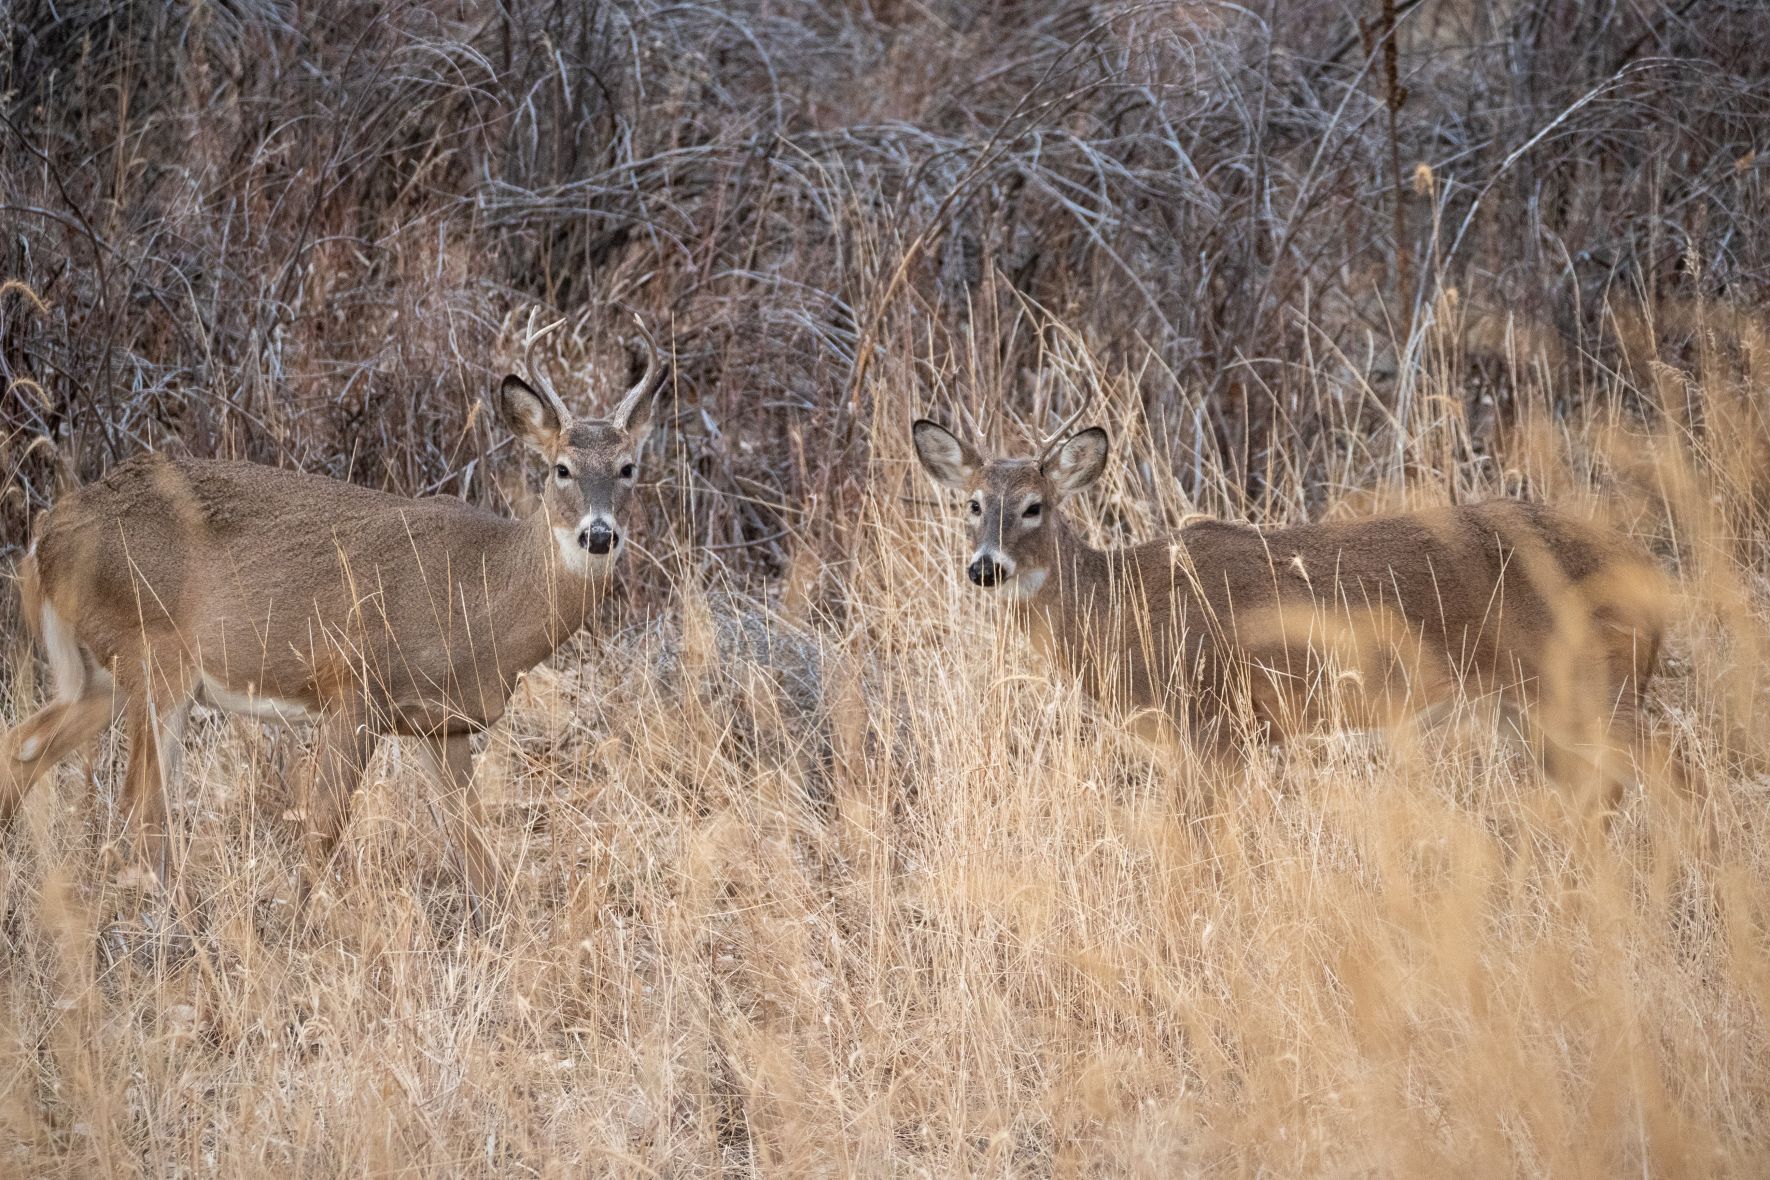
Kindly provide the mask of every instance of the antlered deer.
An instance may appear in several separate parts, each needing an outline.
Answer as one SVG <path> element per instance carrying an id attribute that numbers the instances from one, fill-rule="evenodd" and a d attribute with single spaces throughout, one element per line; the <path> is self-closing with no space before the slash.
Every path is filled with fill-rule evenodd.
<path id="1" fill-rule="evenodd" d="M 517 676 L 545 659 L 586 621 L 595 580 L 608 573 L 623 545 L 622 518 L 634 488 L 639 452 L 656 416 L 658 349 L 641 324 L 648 357 L 645 372 L 607 419 L 575 419 L 532 362 L 536 333 L 530 324 L 528 368 L 542 391 L 507 375 L 491 400 L 500 420 L 539 454 L 547 470 L 538 509 L 524 520 L 508 519 L 451 497 L 406 498 L 312 475 L 245 462 L 138 457 L 68 495 L 46 515 L 20 572 L 26 612 L 49 657 L 56 699 L 0 739 L 0 822 L 8 821 L 35 780 L 124 714 L 130 739 L 123 797 L 150 867 L 169 874 L 165 791 L 189 707 L 199 695 L 217 707 L 272 720 L 316 722 L 316 752 L 303 810 L 313 867 L 330 861 L 354 791 L 381 736 L 419 738 L 442 782 L 475 913 L 503 881 L 472 782 L 470 736 L 501 718 Z"/>
<path id="2" fill-rule="evenodd" d="M 1190 522 L 1169 539 L 1112 551 L 1093 549 L 1067 524 L 1057 506 L 1099 479 L 1108 459 L 1108 437 L 1099 426 L 1070 434 L 1080 410 L 1031 459 L 981 456 L 975 447 L 931 420 L 915 421 L 912 438 L 921 464 L 934 480 L 967 496 L 971 544 L 970 581 L 1010 598 L 1037 645 L 1100 703 L 1131 716 L 1138 731 L 1163 741 L 1182 733 L 1211 755 L 1227 754 L 1244 734 L 1282 740 L 1323 724 L 1380 725 L 1442 703 L 1455 693 L 1496 694 L 1504 705 L 1531 718 L 1550 774 L 1563 781 L 1596 769 L 1613 804 L 1629 776 L 1621 759 L 1642 751 L 1638 706 L 1654 667 L 1667 623 L 1668 587 L 1649 557 L 1621 535 L 1542 505 L 1506 499 L 1363 519 L 1268 529 L 1211 520 Z"/>

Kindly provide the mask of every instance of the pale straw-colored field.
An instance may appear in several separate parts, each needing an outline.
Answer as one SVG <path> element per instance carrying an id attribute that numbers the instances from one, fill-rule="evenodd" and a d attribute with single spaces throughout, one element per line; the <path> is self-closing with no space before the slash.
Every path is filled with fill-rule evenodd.
<path id="1" fill-rule="evenodd" d="M 187 835 L 181 901 L 164 906 L 118 885 L 113 751 L 66 770 L 26 808 L 0 878 L 7 950 L 0 1037 L 0 1157 L 13 1175 L 598 1175 L 802 1174 L 1761 1175 L 1770 1138 L 1770 887 L 1762 713 L 1764 622 L 1754 567 L 1764 518 L 1738 489 L 1759 470 L 1737 438 L 1597 415 L 1539 432 L 1525 473 L 1567 503 L 1591 491 L 1683 575 L 1684 599 L 1652 722 L 1711 783 L 1707 813 L 1648 781 L 1605 833 L 1576 793 L 1546 783 L 1526 748 L 1479 708 L 1389 735 L 1332 735 L 1257 755 L 1245 775 L 1213 778 L 1129 739 L 1044 668 L 960 576 L 956 505 L 936 500 L 882 420 L 866 509 L 844 563 L 800 562 L 772 599 L 708 589 L 682 568 L 654 612 L 612 601 L 576 646 L 529 676 L 480 766 L 516 891 L 489 936 L 474 935 L 422 774 L 410 755 L 384 747 L 350 823 L 346 872 L 297 913 L 298 852 L 282 821 L 300 742 L 218 716 L 194 724 L 174 814 Z M 1183 506 L 1148 502 L 1115 475 L 1071 512 L 1094 523 L 1116 512 L 1147 534 Z M 1711 420 L 1752 413 L 1743 380 L 1697 386 Z M 1150 444 L 1117 419 L 1119 473 Z"/>
<path id="2" fill-rule="evenodd" d="M 0 1178 L 769 1176 L 1760 1177 L 1770 1175 L 1770 165 L 1770 41 L 1761 4 L 1678 0 L 1288 0 L 1281 4 L 1076 0 L 401 0 L 16 0 L 0 6 L 0 724 L 25 718 L 49 692 L 10 578 L 56 500 L 142 451 L 251 460 L 519 513 L 544 474 L 484 400 L 523 359 L 517 328 L 558 322 L 540 357 L 576 413 L 605 410 L 641 373 L 630 312 L 643 316 L 670 355 L 665 417 L 642 460 L 629 550 L 585 632 L 524 680 L 477 767 L 513 890 L 477 933 L 419 756 L 384 743 L 348 823 L 340 869 L 302 906 L 299 791 L 310 735 L 205 712 L 194 718 L 173 795 L 177 888 L 146 895 L 118 807 L 122 736 L 47 778 L 0 844 Z M 1112 442 L 1106 476 L 1065 511 L 1099 545 L 1158 539 L 1195 511 L 1272 526 L 1507 493 L 1599 517 L 1634 536 L 1675 581 L 1674 626 L 1647 713 L 1655 751 L 1677 755 L 1707 795 L 1685 795 L 1651 765 L 1604 826 L 1595 784 L 1553 785 L 1489 703 L 1467 701 L 1386 733 L 1323 732 L 1224 767 L 1142 744 L 1041 661 L 965 577 L 964 507 L 917 469 L 909 424 L 923 414 L 1016 450 L 1089 397 Z"/>

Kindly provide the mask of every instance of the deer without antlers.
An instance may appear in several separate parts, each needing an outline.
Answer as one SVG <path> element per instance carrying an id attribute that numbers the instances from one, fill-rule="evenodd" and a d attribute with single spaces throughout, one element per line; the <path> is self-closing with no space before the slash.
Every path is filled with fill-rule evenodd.
<path id="1" fill-rule="evenodd" d="M 1208 755 L 1227 755 L 1247 736 L 1282 740 L 1334 720 L 1354 726 L 1382 725 L 1444 702 L 1455 692 L 1495 695 L 1510 712 L 1528 717 L 1551 776 L 1565 782 L 1596 770 L 1613 806 L 1630 774 L 1623 760 L 1645 752 L 1637 706 L 1655 667 L 1667 621 L 1669 588 L 1649 557 L 1622 535 L 1542 505 L 1509 499 L 1348 521 L 1266 529 L 1212 520 L 1191 521 L 1170 539 L 1106 552 L 1091 547 L 1066 523 L 1058 505 L 1096 482 L 1106 467 L 1109 437 L 1099 426 L 1071 433 L 1081 410 L 1039 447 L 1036 458 L 982 457 L 975 446 L 928 419 L 916 420 L 911 433 L 920 464 L 937 483 L 964 492 L 970 519 L 969 581 L 1007 597 L 1037 645 L 1097 702 L 1131 716 L 1141 734 L 1164 741 L 1183 734 Z"/>
<path id="2" fill-rule="evenodd" d="M 61 759 L 95 739 L 120 712 L 126 719 L 130 742 L 123 797 L 150 866 L 164 879 L 169 871 L 165 792 L 188 709 L 199 695 L 217 707 L 270 720 L 317 722 L 316 753 L 303 808 L 313 867 L 318 871 L 334 852 L 350 801 L 380 737 L 393 735 L 421 740 L 441 781 L 475 913 L 502 882 L 473 783 L 469 736 L 500 719 L 518 675 L 542 661 L 585 622 L 595 580 L 608 574 L 623 544 L 621 521 L 634 487 L 639 451 L 655 419 L 659 350 L 641 323 L 648 359 L 644 374 L 606 419 L 575 419 L 532 361 L 537 332 L 531 317 L 525 352 L 534 386 L 508 375 L 490 400 L 498 417 L 548 464 L 539 506 L 526 520 L 508 519 L 451 497 L 406 498 L 311 475 L 245 462 L 137 457 L 65 497 L 45 517 L 21 571 L 26 613 L 49 655 L 55 700 L 0 739 L 0 822 L 8 821 L 33 783 Z"/>

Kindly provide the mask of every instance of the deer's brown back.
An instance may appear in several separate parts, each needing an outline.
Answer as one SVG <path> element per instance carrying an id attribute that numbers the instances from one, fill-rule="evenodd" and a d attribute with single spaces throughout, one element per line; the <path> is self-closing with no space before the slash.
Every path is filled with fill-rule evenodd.
<path id="1" fill-rule="evenodd" d="M 1657 631 L 1659 618 L 1637 617 L 1621 596 L 1627 585 L 1658 580 L 1651 562 L 1629 539 L 1542 505 L 1513 500 L 1492 501 L 1358 521 L 1332 522 L 1272 531 L 1262 536 L 1273 563 L 1288 575 L 1281 583 L 1291 594 L 1345 614 L 1376 607 L 1394 610 L 1424 639 L 1464 653 L 1478 674 L 1497 674 L 1497 662 L 1525 658 L 1554 632 L 1575 624 L 1577 616 L 1605 618 L 1620 610 L 1619 620 Z"/>
<path id="2" fill-rule="evenodd" d="M 1373 709 L 1390 708 L 1402 696 L 1415 708 L 1456 685 L 1478 691 L 1534 686 L 1545 674 L 1566 672 L 1590 685 L 1596 701 L 1639 692 L 1650 674 L 1664 632 L 1668 594 L 1650 558 L 1624 536 L 1544 506 L 1509 499 L 1388 516 L 1269 530 L 1208 520 L 1185 528 L 1170 540 L 1109 553 L 1091 553 L 1068 575 L 1073 584 L 1095 588 L 1069 600 L 1068 641 L 1046 638 L 1097 697 L 1172 712 L 1184 700 L 1193 724 L 1226 704 L 1232 667 L 1251 658 L 1269 673 L 1256 687 L 1256 712 L 1308 713 L 1321 702 L 1320 674 L 1328 654 L 1360 669 Z"/>
<path id="3" fill-rule="evenodd" d="M 394 708 L 439 709 L 494 720 L 513 675 L 542 658 L 507 636 L 501 600 L 529 570 L 515 568 L 523 526 L 448 498 L 408 499 L 316 476 L 247 463 L 143 457 L 120 465 L 101 480 L 76 490 L 53 509 L 38 537 L 37 560 L 45 593 L 100 663 L 141 658 L 149 647 L 160 660 L 173 649 L 237 692 L 284 698 L 317 709 L 344 693 L 358 693 Z"/>

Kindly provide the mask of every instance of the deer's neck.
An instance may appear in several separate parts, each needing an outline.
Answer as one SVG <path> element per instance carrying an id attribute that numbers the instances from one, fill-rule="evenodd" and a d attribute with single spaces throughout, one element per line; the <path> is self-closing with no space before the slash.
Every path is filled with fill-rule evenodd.
<path id="1" fill-rule="evenodd" d="M 487 563 L 490 576 L 496 580 L 486 586 L 487 600 L 501 650 L 500 662 L 526 669 L 544 660 L 584 624 L 597 599 L 601 582 L 564 548 L 555 527 L 560 524 L 541 507 L 522 520 L 512 522 L 500 560 Z"/>
<path id="2" fill-rule="evenodd" d="M 1110 553 L 1088 546 L 1059 516 L 1053 523 L 1057 531 L 1054 543 L 1055 557 L 1039 590 L 1016 605 L 1018 613 L 1042 653 L 1074 671 L 1081 671 L 1089 655 L 1099 656 L 1098 645 L 1090 639 L 1103 621 L 1103 612 L 1112 611 L 1122 596 L 1114 593 L 1117 566 Z"/>

